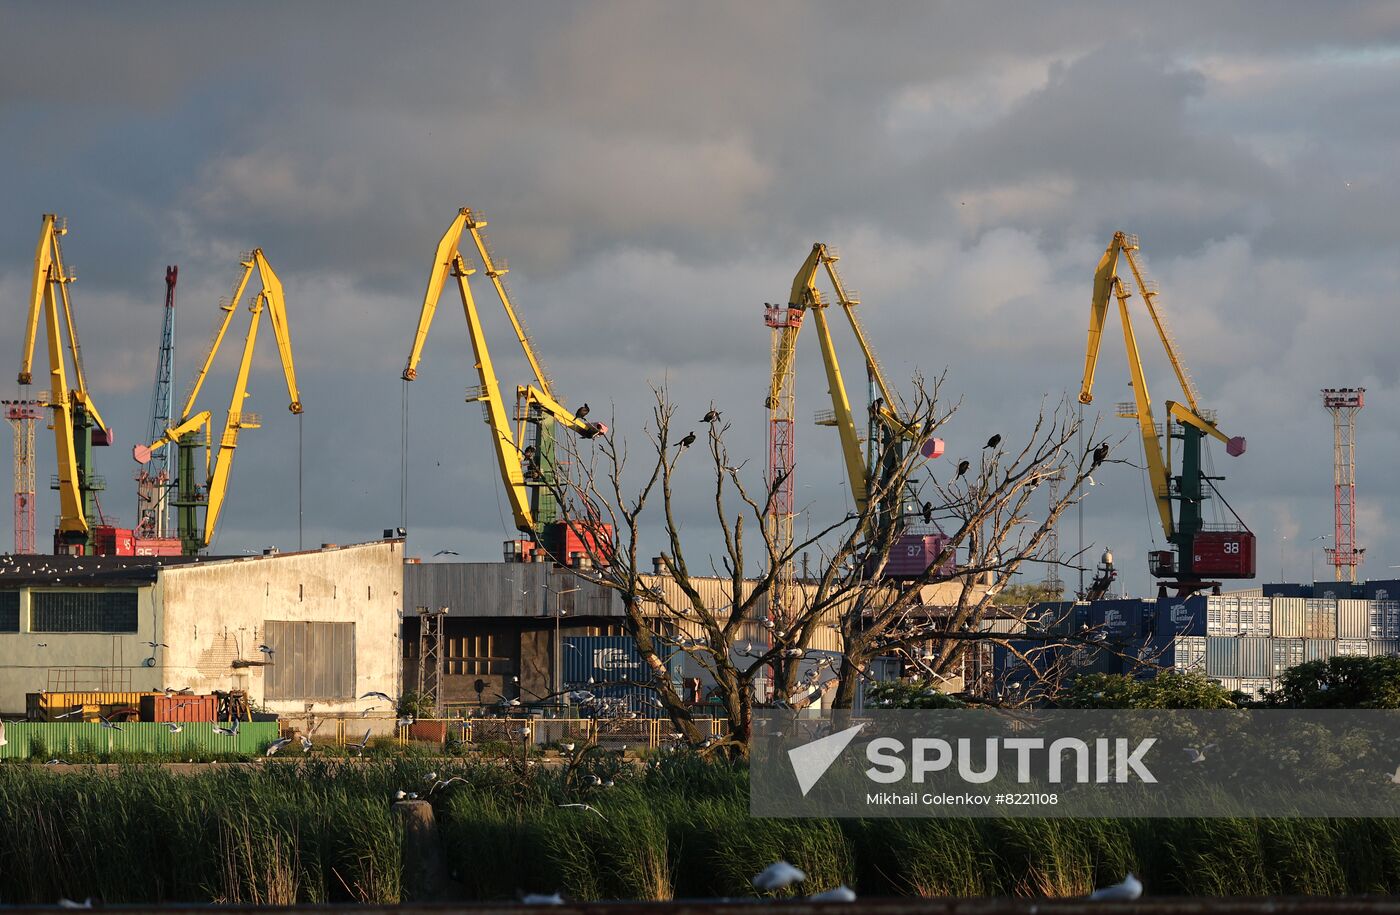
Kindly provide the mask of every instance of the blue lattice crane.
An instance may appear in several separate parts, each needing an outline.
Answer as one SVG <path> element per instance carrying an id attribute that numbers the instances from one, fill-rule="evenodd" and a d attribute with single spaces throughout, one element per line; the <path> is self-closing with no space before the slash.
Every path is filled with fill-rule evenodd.
<path id="1" fill-rule="evenodd" d="M 170 427 L 174 361 L 175 290 L 178 274 L 178 266 L 167 266 L 165 277 L 167 286 L 161 342 L 151 405 L 148 441 L 155 441 Z M 168 467 L 168 452 L 163 449 L 153 454 L 149 463 L 144 465 L 136 477 L 138 489 L 137 537 L 165 537 L 168 529 L 168 504 L 172 483 Z"/>

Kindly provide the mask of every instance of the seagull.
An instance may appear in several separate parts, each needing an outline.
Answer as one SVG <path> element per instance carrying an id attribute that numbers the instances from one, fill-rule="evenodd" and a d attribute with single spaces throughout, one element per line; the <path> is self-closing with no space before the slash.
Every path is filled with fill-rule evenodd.
<path id="1" fill-rule="evenodd" d="M 1092 459 L 1092 469 L 1100 466 L 1108 457 L 1110 450 L 1108 443 L 1104 442 L 1094 449 Z"/>
<path id="2" fill-rule="evenodd" d="M 183 725 L 171 722 L 173 723 L 166 723 L 166 726 L 170 734 L 180 733 L 183 729 Z"/>
<path id="3" fill-rule="evenodd" d="M 1143 888 L 1142 884 L 1130 871 L 1121 883 L 1095 890 L 1087 898 L 1092 901 L 1129 901 L 1138 899 L 1141 895 Z"/>
<path id="4" fill-rule="evenodd" d="M 116 730 L 123 730 L 120 726 L 110 721 L 105 717 L 100 717 L 100 727 Z"/>
<path id="5" fill-rule="evenodd" d="M 585 402 L 575 413 L 575 417 L 579 419 L 584 419 L 590 413 L 590 406 Z"/>
<path id="6" fill-rule="evenodd" d="M 367 717 L 371 712 L 376 710 L 379 706 L 371 706 L 361 711 L 361 717 Z"/>
<path id="7" fill-rule="evenodd" d="M 989 439 L 984 447 L 987 449 L 992 449 L 997 447 L 1001 441 L 1001 434 L 994 434 Z"/>
<path id="8" fill-rule="evenodd" d="M 83 709 L 82 705 L 78 705 L 71 710 L 53 717 L 57 719 L 66 718 L 81 714 Z"/>
<path id="9" fill-rule="evenodd" d="M 455 782 L 467 783 L 467 779 L 461 776 L 452 776 L 445 780 L 435 781 L 427 793 L 431 794 Z"/>
<path id="10" fill-rule="evenodd" d="M 783 860 L 771 864 L 753 878 L 751 883 L 758 889 L 764 891 L 774 891 L 782 889 L 797 883 L 805 881 L 806 875 L 802 870 Z"/>
<path id="11" fill-rule="evenodd" d="M 537 894 L 525 894 L 521 900 L 522 904 L 527 905 L 563 905 L 564 901 L 561 895 L 557 893 L 549 895 Z"/>
<path id="12" fill-rule="evenodd" d="M 300 740 L 302 749 L 304 753 L 309 753 L 313 747 L 313 743 L 310 737 L 305 735 L 301 735 Z"/>
<path id="13" fill-rule="evenodd" d="M 368 728 L 365 734 L 361 741 L 357 744 L 349 744 L 348 747 L 355 749 L 355 756 L 360 756 L 367 746 L 370 736 L 370 731 Z"/>
<path id="14" fill-rule="evenodd" d="M 58 902 L 58 907 L 65 909 L 93 909 L 92 897 L 87 897 L 82 903 L 65 898 L 61 898 Z"/>
<path id="15" fill-rule="evenodd" d="M 1193 747 L 1184 748 L 1184 751 L 1188 756 L 1190 763 L 1199 763 L 1204 761 L 1206 757 L 1206 751 L 1217 746 L 1211 742 L 1198 749 Z"/>
<path id="16" fill-rule="evenodd" d="M 576 744 L 572 742 L 562 745 L 564 750 L 568 752 L 572 753 L 575 749 Z M 1400 768 L 1398 768 L 1396 772 L 1400 772 Z"/>
<path id="17" fill-rule="evenodd" d="M 274 755 L 284 747 L 293 742 L 290 736 L 285 738 L 281 738 L 269 744 L 265 752 L 265 756 L 270 757 Z"/>
<path id="18" fill-rule="evenodd" d="M 257 650 L 269 658 L 275 653 L 275 649 L 270 647 L 265 644 L 260 644 Z"/>
<path id="19" fill-rule="evenodd" d="M 360 698 L 361 700 L 371 698 L 379 699 L 386 702 L 391 702 L 393 701 L 390 696 L 382 692 L 372 691 L 362 695 Z"/>
<path id="20" fill-rule="evenodd" d="M 852 902 L 856 901 L 857 897 L 856 893 L 844 884 L 842 884 L 836 888 L 807 897 L 809 901 Z"/>
<path id="21" fill-rule="evenodd" d="M 240 723 L 239 719 L 233 719 L 228 726 L 222 727 L 216 725 L 212 728 L 214 733 L 226 736 L 236 737 L 239 732 Z"/>
<path id="22" fill-rule="evenodd" d="M 961 460 L 957 466 L 956 474 L 955 478 L 960 478 L 967 472 L 970 467 L 970 461 L 966 460 Z"/>
<path id="23" fill-rule="evenodd" d="M 151 647 L 153 651 L 157 648 L 162 647 L 171 647 L 166 643 L 162 643 L 151 641 L 147 641 L 143 644 L 146 644 Z"/>
<path id="24" fill-rule="evenodd" d="M 696 440 L 696 435 L 693 431 L 690 432 L 680 440 L 678 444 L 681 449 L 685 449 L 692 445 Z"/>
<path id="25" fill-rule="evenodd" d="M 596 814 L 601 818 L 607 820 L 600 811 L 590 805 L 581 803 L 569 803 L 557 805 L 561 808 L 578 808 L 586 811 L 590 811 Z"/>
<path id="26" fill-rule="evenodd" d="M 602 782 L 601 778 L 595 774 L 586 775 L 585 781 L 589 786 L 596 787 L 601 786 Z"/>
<path id="27" fill-rule="evenodd" d="M 713 423 L 719 420 L 722 412 L 712 409 L 710 409 L 704 416 L 701 421 L 708 423 Z"/>
<path id="28" fill-rule="evenodd" d="M 41 642 L 36 644 L 37 649 L 38 648 L 44 648 L 48 647 L 47 643 L 45 642 Z"/>
<path id="29" fill-rule="evenodd" d="M 401 728 L 411 726 L 416 720 L 411 716 L 405 716 L 397 720 L 397 726 Z"/>
<path id="30" fill-rule="evenodd" d="M 455 556 L 460 555 L 457 551 L 448 549 L 444 549 L 436 552 L 433 556 L 446 555 L 451 555 Z"/>
<path id="31" fill-rule="evenodd" d="M 67 762 L 58 758 L 54 758 L 45 762 L 44 765 L 48 766 L 53 765 L 68 764 Z"/>

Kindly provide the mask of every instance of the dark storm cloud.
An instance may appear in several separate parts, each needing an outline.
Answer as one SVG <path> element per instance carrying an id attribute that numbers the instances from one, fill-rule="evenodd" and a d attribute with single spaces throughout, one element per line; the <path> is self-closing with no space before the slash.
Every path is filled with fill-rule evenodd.
<path id="1" fill-rule="evenodd" d="M 261 245 L 285 282 L 307 415 L 290 418 L 270 341 L 263 341 L 250 404 L 268 419 L 242 441 L 219 548 L 237 552 L 296 537 L 298 431 L 306 543 L 373 536 L 399 519 L 401 371 L 433 246 L 458 205 L 484 210 L 518 302 L 565 400 L 611 414 L 637 450 L 654 383 L 677 396 L 683 433 L 714 399 L 734 423 L 732 450 L 761 472 L 768 340 L 760 305 L 781 299 L 813 240 L 836 244 L 848 283 L 863 293 L 862 317 L 892 376 L 949 371 L 947 393 L 964 403 L 947 436 L 952 459 L 995 432 L 1023 435 L 1041 405 L 1079 387 L 1090 271 L 1114 229 L 1135 231 L 1205 400 L 1252 449 L 1227 467 L 1232 504 L 1262 534 L 1261 568 L 1306 576 L 1311 558 L 1298 544 L 1330 528 L 1330 426 L 1316 399 L 1322 384 L 1367 384 L 1360 462 L 1363 528 L 1374 567 L 1400 547 L 1387 518 L 1397 487 L 1381 470 L 1399 445 L 1394 294 L 1400 277 L 1393 164 L 1400 141 L 1400 10 L 1390 4 L 1123 5 L 1119 4 L 413 4 L 246 4 L 217 7 L 10 4 L 0 16 L 0 201 L 0 294 L 18 317 L 40 212 L 63 212 L 72 223 L 65 250 L 80 270 L 74 293 L 95 395 L 122 441 L 102 457 L 109 512 L 130 517 L 127 446 L 144 435 L 166 262 L 181 264 L 177 401 L 235 274 L 238 252 Z M 409 514 L 418 551 L 451 547 L 490 557 L 510 531 L 485 430 L 461 390 L 475 381 L 460 309 L 444 298 L 410 402 Z M 1153 537 L 1135 472 L 1110 472 L 1085 501 L 1089 539 L 1112 544 L 1141 588 L 1137 561 Z M 835 437 L 802 421 L 798 494 L 815 522 L 845 510 Z M 700 453 L 686 460 L 685 525 L 705 550 L 715 547 Z M 529 380 L 484 282 L 479 285 L 505 387 Z M 799 418 L 820 407 L 826 390 L 814 343 L 804 339 L 799 364 Z M 1129 397 L 1120 342 L 1106 341 L 1095 408 Z M 232 368 L 222 362 L 203 404 L 222 412 Z M 1157 400 L 1173 397 L 1166 362 L 1148 354 Z M 852 397 L 863 397 L 853 344 L 840 335 Z M 1109 417 L 1103 429 L 1135 452 L 1130 428 Z"/>

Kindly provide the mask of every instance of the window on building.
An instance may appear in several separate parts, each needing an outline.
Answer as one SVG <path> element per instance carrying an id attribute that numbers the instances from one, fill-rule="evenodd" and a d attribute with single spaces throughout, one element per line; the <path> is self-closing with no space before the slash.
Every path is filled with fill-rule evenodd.
<path id="1" fill-rule="evenodd" d="M 137 633 L 138 613 L 138 597 L 136 592 L 121 592 L 101 590 L 78 591 L 35 591 L 31 595 L 32 617 L 32 632 L 96 632 Z"/>
<path id="2" fill-rule="evenodd" d="M 0 632 L 19 632 L 19 591 L 0 591 Z"/>
<path id="3" fill-rule="evenodd" d="M 444 661 L 444 672 L 449 675 L 507 675 L 511 669 L 511 659 L 499 653 L 496 637 L 491 632 L 446 639 L 447 652 Z"/>
<path id="4" fill-rule="evenodd" d="M 273 663 L 264 668 L 264 696 L 270 700 L 355 699 L 355 624 L 351 622 L 298 622 L 269 620 L 264 623 L 265 642 L 274 650 Z"/>

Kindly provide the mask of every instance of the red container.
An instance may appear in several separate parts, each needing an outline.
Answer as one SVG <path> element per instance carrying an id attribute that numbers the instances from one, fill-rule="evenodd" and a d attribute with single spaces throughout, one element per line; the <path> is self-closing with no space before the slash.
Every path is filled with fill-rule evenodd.
<path id="1" fill-rule="evenodd" d="M 177 695 L 167 697 L 163 695 L 143 696 L 140 701 L 141 720 L 157 722 L 212 722 L 216 720 L 217 708 L 217 698 L 212 695 Z"/>
<path id="2" fill-rule="evenodd" d="M 1194 535 L 1191 565 L 1191 571 L 1196 575 L 1226 578 L 1253 578 L 1255 574 L 1255 535 L 1248 531 L 1229 531 L 1225 532 L 1201 532 Z"/>
<path id="3" fill-rule="evenodd" d="M 415 721 L 408 726 L 408 739 L 415 741 L 433 742 L 441 744 L 445 741 L 447 721 L 442 720 L 434 720 L 430 721 Z"/>
<path id="4" fill-rule="evenodd" d="M 922 577 L 937 558 L 949 539 L 941 534 L 904 534 L 899 537 L 891 549 L 880 577 L 912 579 Z M 939 572 L 952 573 L 956 564 L 951 554 Z M 874 571 L 873 563 L 870 572 Z"/>
<path id="5" fill-rule="evenodd" d="M 612 547 L 613 529 L 611 525 L 577 521 L 568 524 L 561 522 L 550 525 L 545 537 L 545 545 L 557 562 L 567 564 L 575 553 L 604 565 Z"/>
<path id="6" fill-rule="evenodd" d="M 95 555 L 108 555 L 129 556 L 136 555 L 135 550 L 136 543 L 133 530 L 108 526 L 96 527 L 94 534 Z"/>
<path id="7" fill-rule="evenodd" d="M 176 556 L 181 555 L 181 541 L 177 538 L 136 538 L 134 542 L 134 556 Z"/>

